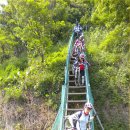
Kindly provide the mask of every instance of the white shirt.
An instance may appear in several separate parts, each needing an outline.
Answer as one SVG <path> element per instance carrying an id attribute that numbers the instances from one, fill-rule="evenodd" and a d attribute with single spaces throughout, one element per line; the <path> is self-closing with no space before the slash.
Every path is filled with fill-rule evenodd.
<path id="1" fill-rule="evenodd" d="M 81 117 L 79 119 L 79 116 L 81 112 L 81 111 L 79 111 L 69 116 L 69 120 L 71 125 L 73 126 L 71 127 L 74 127 L 73 122 L 74 119 L 79 120 L 79 122 L 78 120 L 76 126 L 77 130 L 86 130 L 87 129 L 86 126 L 87 122 L 88 123 L 90 119 L 90 115 L 89 114 L 87 115 L 84 114 L 84 111 L 82 111 L 82 113 Z"/>

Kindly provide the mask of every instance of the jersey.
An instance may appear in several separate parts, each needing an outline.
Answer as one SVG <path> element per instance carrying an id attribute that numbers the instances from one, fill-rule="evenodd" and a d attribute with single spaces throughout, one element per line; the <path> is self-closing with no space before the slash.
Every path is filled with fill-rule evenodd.
<path id="1" fill-rule="evenodd" d="M 79 66 L 80 70 L 84 70 L 85 68 L 85 63 L 83 62 L 79 62 Z"/>
<path id="2" fill-rule="evenodd" d="M 71 115 L 70 114 L 69 120 L 72 127 L 76 127 L 74 126 L 76 125 L 77 130 L 86 130 L 86 125 L 89 121 L 90 119 L 90 115 L 88 114 L 89 115 L 85 115 L 83 111 L 79 111 L 75 113 Z M 76 123 L 75 125 L 75 120 L 78 120 Z"/>

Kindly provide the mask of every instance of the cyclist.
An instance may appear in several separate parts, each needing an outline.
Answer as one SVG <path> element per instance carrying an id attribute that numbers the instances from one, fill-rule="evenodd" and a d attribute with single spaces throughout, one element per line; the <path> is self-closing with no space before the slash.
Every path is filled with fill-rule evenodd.
<path id="1" fill-rule="evenodd" d="M 80 35 L 81 33 L 82 35 L 82 28 L 78 22 L 77 20 L 76 25 L 75 27 L 74 25 L 74 36 L 76 36 L 76 37 Z"/>
<path id="2" fill-rule="evenodd" d="M 79 111 L 73 114 L 68 117 L 70 123 L 73 129 L 71 130 L 88 130 L 87 127 L 87 123 L 88 125 L 90 121 L 91 122 L 94 118 L 94 116 L 90 116 L 90 111 L 91 111 L 93 107 L 91 103 L 87 102 L 87 104 L 86 102 L 82 111 Z M 89 125 L 89 129 L 92 129 L 90 127 Z"/>
<path id="3" fill-rule="evenodd" d="M 73 64 L 72 69 L 73 74 L 75 74 L 75 71 L 78 66 L 79 56 L 77 56 L 77 58 L 76 56 Z M 76 78 L 76 77 L 75 76 L 75 78 Z"/>
<path id="4" fill-rule="evenodd" d="M 83 52 L 85 49 L 85 44 L 83 35 L 82 35 L 77 39 L 76 40 L 74 44 L 74 48 L 73 46 L 74 49 L 78 47 L 79 45 L 82 49 Z"/>
<path id="5" fill-rule="evenodd" d="M 85 65 L 91 66 L 90 65 L 88 62 L 88 61 L 85 60 L 85 55 L 86 54 L 82 53 L 80 54 L 78 59 L 75 59 L 75 60 L 72 67 L 72 71 L 75 76 L 75 83 L 77 86 L 77 81 L 80 85 L 80 79 L 83 86 L 85 82 L 85 76 L 84 78 L 85 74 L 85 71 L 84 73 L 85 67 Z"/>
<path id="6" fill-rule="evenodd" d="M 85 49 L 83 44 L 82 41 L 81 42 L 78 38 L 75 42 L 72 53 L 72 56 L 75 57 L 79 56 L 82 52 L 84 52 Z"/>
<path id="7" fill-rule="evenodd" d="M 80 43 L 78 44 L 77 45 L 73 47 L 72 56 L 74 58 L 78 58 L 81 53 L 82 53 L 83 49 Z"/>
<path id="8" fill-rule="evenodd" d="M 82 43 L 83 48 L 85 49 L 85 47 L 84 36 L 82 34 L 79 38 L 79 39 Z"/>
<path id="9" fill-rule="evenodd" d="M 84 75 L 85 77 L 85 70 L 84 72 L 85 68 L 85 65 L 91 66 L 90 65 L 88 62 L 88 61 L 85 60 L 85 56 L 82 52 L 79 57 L 80 57 L 79 66 L 80 72 L 80 76 L 82 85 L 84 85 L 85 81 L 84 83 L 85 79 Z"/>

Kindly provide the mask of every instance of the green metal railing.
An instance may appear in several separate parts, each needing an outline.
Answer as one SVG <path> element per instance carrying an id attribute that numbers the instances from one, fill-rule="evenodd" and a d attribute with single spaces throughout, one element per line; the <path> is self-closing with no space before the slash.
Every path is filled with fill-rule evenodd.
<path id="1" fill-rule="evenodd" d="M 88 66 L 86 66 L 85 72 L 86 82 L 86 86 L 87 96 L 86 94 L 87 101 L 93 104 L 94 104 L 94 100 L 91 92 L 91 89 L 89 81 L 88 68 Z M 98 116 L 94 107 L 93 105 L 93 109 L 90 114 L 93 115 L 97 114 L 96 115 L 97 119 L 99 123 L 102 130 L 104 130 L 104 128 L 100 120 L 99 116 Z M 91 125 L 91 130 L 94 130 L 94 121 L 92 121 L 90 125 Z"/>
<path id="2" fill-rule="evenodd" d="M 52 130 L 64 130 L 64 116 L 66 111 L 67 99 L 68 87 L 69 83 L 68 85 L 69 79 L 69 70 L 70 58 L 72 51 L 73 33 L 69 41 L 68 54 L 66 61 L 65 72 L 65 81 L 64 85 L 62 85 L 61 101 L 60 107 L 59 108 L 58 113 L 56 117 L 55 121 L 52 127 Z M 87 65 L 85 70 L 86 84 L 86 89 L 87 93 L 86 97 L 87 101 L 92 103 L 93 105 L 94 101 L 92 96 L 89 80 L 88 69 Z M 91 125 L 91 129 L 94 130 L 94 122 L 92 122 Z M 92 110 L 91 115 L 93 115 L 93 111 Z"/>
<path id="3" fill-rule="evenodd" d="M 52 130 L 63 130 L 64 128 L 64 122 L 63 124 L 64 120 L 64 116 L 66 111 L 67 98 L 68 88 L 69 74 L 69 70 L 70 58 L 72 50 L 73 35 L 74 35 L 73 33 L 69 41 L 68 54 L 66 61 L 65 72 L 65 81 L 64 85 L 62 85 L 61 101 L 61 103 L 58 111 L 58 113 L 56 117 L 55 121 L 52 127 Z"/>
<path id="4" fill-rule="evenodd" d="M 94 100 L 92 95 L 89 81 L 88 68 L 88 66 L 86 66 L 85 68 L 85 72 L 86 86 L 86 94 L 87 92 L 86 96 L 87 102 L 89 102 L 93 104 L 94 104 Z M 92 121 L 91 124 L 91 130 L 94 130 L 94 121 Z M 94 113 L 93 109 L 90 114 L 91 115 L 95 115 L 92 113 Z"/>

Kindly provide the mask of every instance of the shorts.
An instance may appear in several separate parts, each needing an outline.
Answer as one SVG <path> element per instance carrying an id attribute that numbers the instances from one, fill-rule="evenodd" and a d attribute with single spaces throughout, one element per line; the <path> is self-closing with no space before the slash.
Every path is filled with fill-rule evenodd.
<path id="1" fill-rule="evenodd" d="M 80 70 L 80 75 L 82 76 L 86 75 L 85 74 L 84 70 Z"/>

